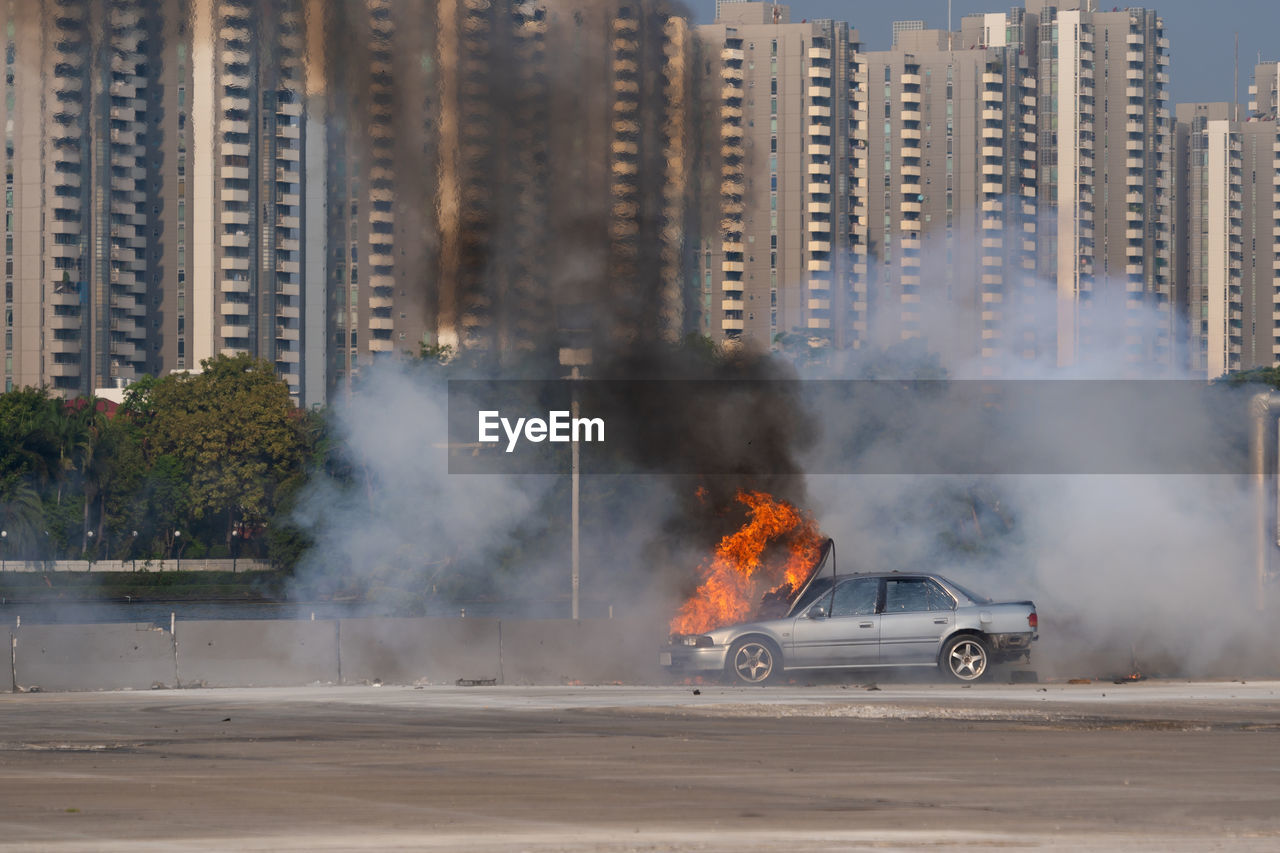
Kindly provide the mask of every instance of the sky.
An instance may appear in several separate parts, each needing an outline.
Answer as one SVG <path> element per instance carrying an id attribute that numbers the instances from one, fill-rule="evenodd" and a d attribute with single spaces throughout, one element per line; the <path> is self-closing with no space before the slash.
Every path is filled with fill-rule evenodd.
<path id="1" fill-rule="evenodd" d="M 1280 60 L 1280 0 L 1150 0 L 1145 7 L 1154 9 L 1163 17 L 1171 49 L 1170 96 L 1173 103 L 1200 101 L 1228 101 L 1232 90 L 1235 34 L 1240 36 L 1240 103 L 1247 103 L 1247 88 L 1260 50 L 1263 60 Z M 928 28 L 946 28 L 948 0 L 795 0 L 789 4 L 793 20 L 827 18 L 847 21 L 858 30 L 867 50 L 885 50 L 891 45 L 891 23 L 896 20 L 924 20 Z M 1021 4 L 1018 0 L 952 0 L 953 29 L 959 29 L 959 20 L 964 14 L 1004 11 Z M 698 23 L 709 23 L 714 19 L 715 0 L 686 0 Z M 1098 0 L 1098 8 L 1108 10 L 1117 5 L 1117 0 Z M 1120 9 L 1139 4 L 1118 2 Z"/>

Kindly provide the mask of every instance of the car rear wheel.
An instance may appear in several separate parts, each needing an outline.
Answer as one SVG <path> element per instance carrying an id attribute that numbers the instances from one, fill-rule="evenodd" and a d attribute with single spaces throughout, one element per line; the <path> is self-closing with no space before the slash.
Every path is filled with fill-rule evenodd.
<path id="1" fill-rule="evenodd" d="M 988 647 L 982 638 L 974 635 L 963 635 L 953 638 L 945 644 L 938 664 L 943 672 L 956 681 L 970 683 L 982 680 L 989 672 L 991 661 Z"/>
<path id="2" fill-rule="evenodd" d="M 770 641 L 763 639 L 748 638 L 737 643 L 732 647 L 727 660 L 726 669 L 728 677 L 735 683 L 751 685 L 763 685 L 773 680 L 782 668 L 781 654 L 775 645 Z"/>

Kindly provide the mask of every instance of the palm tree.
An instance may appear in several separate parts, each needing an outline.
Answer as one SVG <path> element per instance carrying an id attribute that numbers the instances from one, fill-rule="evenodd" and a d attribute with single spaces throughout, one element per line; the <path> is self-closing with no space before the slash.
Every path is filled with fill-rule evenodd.
<path id="1" fill-rule="evenodd" d="M 5 539 L 6 559 L 29 559 L 37 555 L 46 539 L 42 532 L 44 528 L 44 508 L 39 492 L 29 482 L 14 483 L 0 495 L 0 525 L 7 533 Z"/>

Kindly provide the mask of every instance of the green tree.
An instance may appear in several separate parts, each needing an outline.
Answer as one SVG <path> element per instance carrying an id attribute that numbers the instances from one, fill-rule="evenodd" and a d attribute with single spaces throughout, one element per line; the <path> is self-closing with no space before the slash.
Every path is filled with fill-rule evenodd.
<path id="1" fill-rule="evenodd" d="M 130 400 L 130 410 L 138 412 L 145 449 L 153 460 L 166 455 L 177 461 L 186 477 L 188 510 L 196 520 L 219 518 L 217 523 L 228 546 L 238 524 L 255 528 L 267 523 L 276 510 L 280 484 L 299 474 L 304 461 L 303 414 L 291 402 L 287 385 L 277 378 L 271 364 L 246 355 L 220 356 L 205 361 L 200 374 L 172 374 L 156 381 Z"/>

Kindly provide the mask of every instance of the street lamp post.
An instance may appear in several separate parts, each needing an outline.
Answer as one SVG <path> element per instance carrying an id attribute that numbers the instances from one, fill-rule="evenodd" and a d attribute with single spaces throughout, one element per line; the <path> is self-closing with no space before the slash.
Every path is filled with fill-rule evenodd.
<path id="1" fill-rule="evenodd" d="M 133 530 L 131 537 L 130 546 L 131 566 L 132 570 L 136 572 L 136 541 L 138 534 L 138 530 Z"/>
<path id="2" fill-rule="evenodd" d="M 91 530 L 87 532 L 87 538 L 89 547 L 88 554 L 88 571 L 92 573 L 93 553 L 93 540 L 94 532 Z"/>
<path id="3" fill-rule="evenodd" d="M 181 550 L 179 542 L 181 534 L 180 530 L 175 530 L 174 533 L 175 550 L 177 562 L 177 566 L 176 571 L 180 571 Z"/>
<path id="4" fill-rule="evenodd" d="M 233 573 L 237 572 L 238 549 L 239 537 L 239 530 L 238 527 L 232 530 L 231 535 L 232 541 Z"/>
<path id="5" fill-rule="evenodd" d="M 0 572 L 7 571 L 7 530 L 0 530 Z"/>

